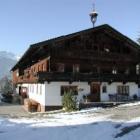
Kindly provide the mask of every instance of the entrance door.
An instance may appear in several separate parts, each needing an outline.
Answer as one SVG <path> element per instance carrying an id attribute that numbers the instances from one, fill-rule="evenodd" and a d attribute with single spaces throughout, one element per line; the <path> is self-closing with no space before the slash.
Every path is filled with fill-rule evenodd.
<path id="1" fill-rule="evenodd" d="M 99 102 L 100 100 L 100 83 L 91 83 L 90 87 L 91 93 L 91 101 L 94 102 Z"/>
<path id="2" fill-rule="evenodd" d="M 20 99 L 20 104 L 24 105 L 22 104 L 24 104 L 24 99 L 27 98 L 27 88 L 25 87 L 19 87 L 19 91 Z"/>

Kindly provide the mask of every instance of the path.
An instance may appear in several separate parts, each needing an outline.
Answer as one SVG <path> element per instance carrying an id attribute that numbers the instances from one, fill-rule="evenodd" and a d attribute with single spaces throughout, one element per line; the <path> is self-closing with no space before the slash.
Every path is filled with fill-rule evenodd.
<path id="1" fill-rule="evenodd" d="M 29 113 L 25 111 L 21 105 L 13 105 L 6 103 L 0 103 L 0 116 L 13 117 L 29 117 Z"/>
<path id="2" fill-rule="evenodd" d="M 89 110 L 89 117 L 95 116 L 99 117 L 97 116 L 109 116 L 110 119 L 117 120 L 130 120 L 137 117 L 140 117 L 140 104 L 135 104 L 137 105 L 129 106 L 125 106 L 121 105 L 121 106 L 103 109 L 97 109 L 99 110 L 92 112 L 92 111 L 90 112 Z M 22 106 L 21 105 L 17 105 L 5 104 L 6 103 L 2 104 L 0 102 L 0 116 L 13 117 L 39 117 L 43 118 L 43 117 L 45 118 L 46 117 L 48 112 L 44 113 L 36 113 L 34 114 L 26 112 Z M 81 112 L 76 112 L 76 114 L 78 114 Z"/>

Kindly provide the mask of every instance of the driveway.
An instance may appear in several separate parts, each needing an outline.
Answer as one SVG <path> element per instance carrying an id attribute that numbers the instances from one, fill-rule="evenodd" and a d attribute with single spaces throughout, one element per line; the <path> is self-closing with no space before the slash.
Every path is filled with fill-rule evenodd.
<path id="1" fill-rule="evenodd" d="M 16 105 L 5 103 L 0 103 L 0 116 L 13 117 L 28 117 L 31 115 L 29 113 L 25 111 L 22 105 Z"/>
<path id="2" fill-rule="evenodd" d="M 89 114 L 89 117 L 95 116 L 94 117 L 104 116 L 108 116 L 108 118 L 115 120 L 130 120 L 134 118 L 140 117 L 140 102 L 138 103 L 135 104 L 137 105 L 121 105 L 117 107 L 108 108 L 104 109 L 97 109 L 97 111 L 95 111 Z M 44 118 L 48 117 L 47 113 L 51 113 L 52 112 L 40 113 L 29 113 L 24 110 L 23 106 L 19 105 L 15 105 L 4 103 L 0 103 L 0 116 L 16 118 L 21 117 L 29 117 L 27 118 L 35 117 L 39 117 Z M 78 113 L 77 111 L 76 113 Z"/>
<path id="3" fill-rule="evenodd" d="M 125 105 L 121 105 L 117 107 L 108 108 L 99 110 L 93 113 L 93 116 L 101 116 L 106 115 L 104 116 L 108 115 L 110 117 L 107 117 L 113 120 L 126 120 L 128 121 L 135 118 L 140 117 L 140 102 L 138 103 L 137 103 L 133 105 L 125 104 L 127 105 L 123 104 Z"/>

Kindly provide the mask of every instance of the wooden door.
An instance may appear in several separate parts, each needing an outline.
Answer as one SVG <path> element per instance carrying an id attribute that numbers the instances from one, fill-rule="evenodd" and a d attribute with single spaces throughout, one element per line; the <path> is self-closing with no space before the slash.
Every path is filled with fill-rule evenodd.
<path id="1" fill-rule="evenodd" d="M 91 101 L 94 102 L 100 102 L 100 83 L 91 83 L 91 87 L 90 85 L 91 91 Z"/>

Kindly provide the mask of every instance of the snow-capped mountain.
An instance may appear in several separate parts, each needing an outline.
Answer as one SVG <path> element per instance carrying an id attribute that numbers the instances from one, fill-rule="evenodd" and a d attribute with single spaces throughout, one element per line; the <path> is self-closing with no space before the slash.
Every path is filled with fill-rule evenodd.
<path id="1" fill-rule="evenodd" d="M 15 60 L 19 59 L 17 58 L 19 57 L 14 54 L 10 52 L 2 51 L 0 51 L 0 58 L 3 58 L 1 57 L 6 58 L 12 59 Z"/>
<path id="2" fill-rule="evenodd" d="M 17 56 L 16 56 L 13 54 L 9 52 L 4 51 L 0 51 L 0 79 L 3 77 L 8 75 L 9 77 L 10 73 L 10 69 L 14 66 L 17 61 Z"/>

